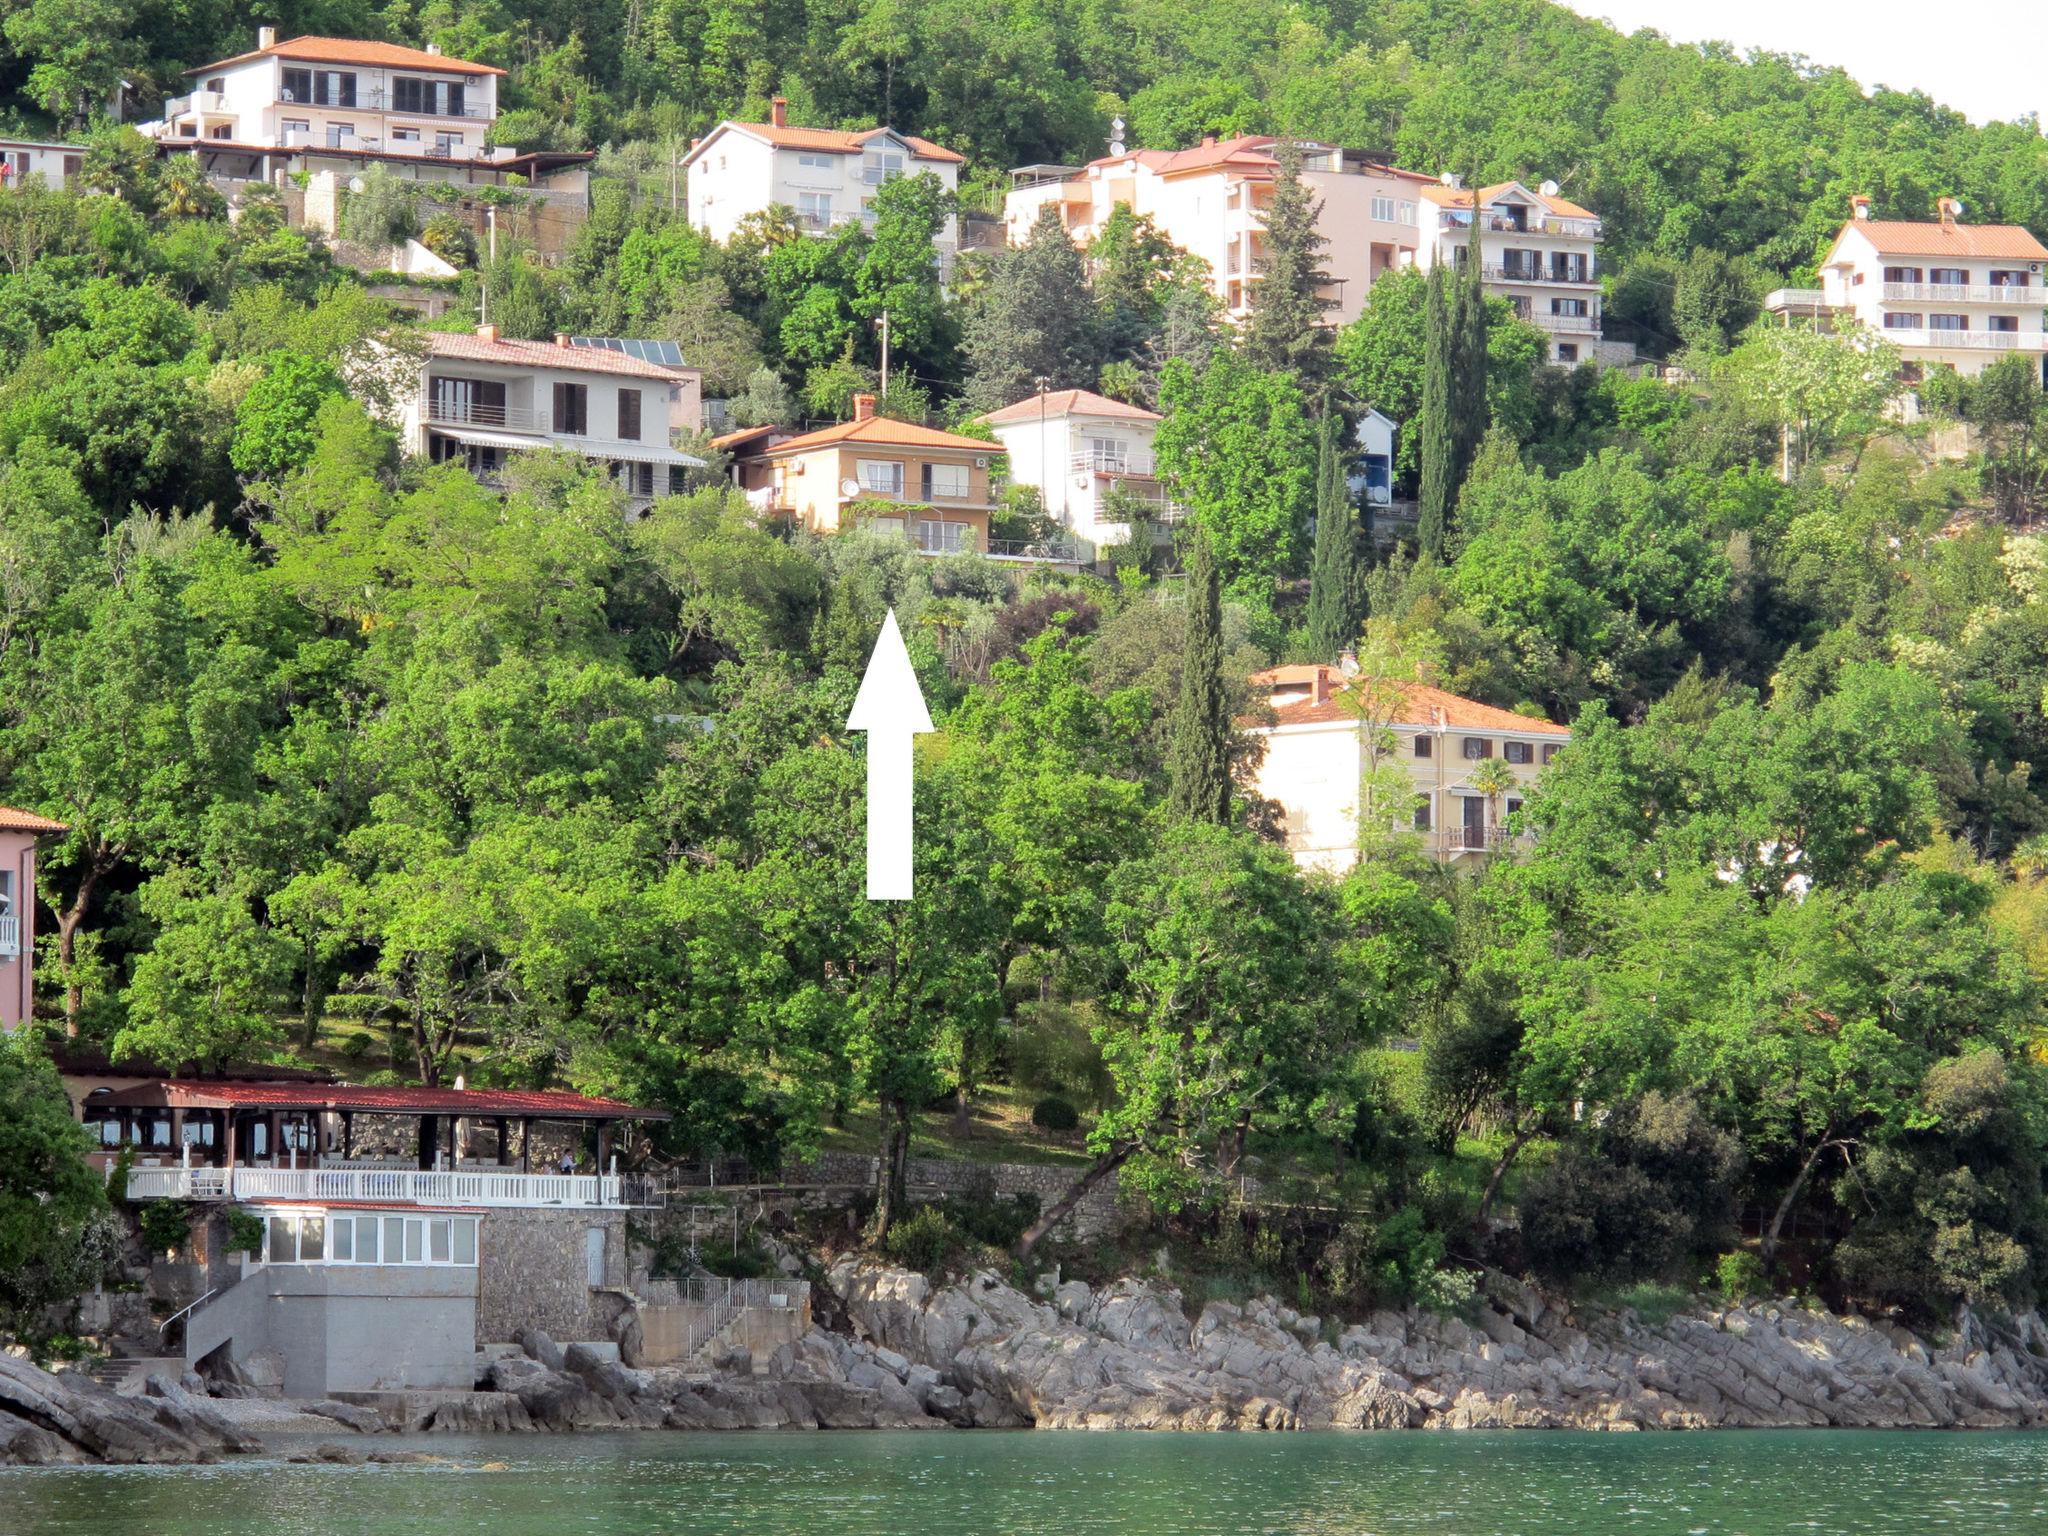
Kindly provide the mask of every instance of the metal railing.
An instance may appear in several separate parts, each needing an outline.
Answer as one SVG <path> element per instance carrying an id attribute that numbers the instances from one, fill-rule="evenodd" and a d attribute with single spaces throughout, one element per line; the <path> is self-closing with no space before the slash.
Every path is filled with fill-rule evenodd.
<path id="1" fill-rule="evenodd" d="M 1590 267 L 1559 270 L 1554 268 L 1547 270 L 1539 265 L 1519 265 L 1513 266 L 1486 264 L 1481 267 L 1482 280 L 1568 286 L 1597 286 L 1597 279 Z"/>
<path id="2" fill-rule="evenodd" d="M 431 424 L 480 426 L 536 435 L 547 435 L 550 431 L 549 413 L 531 408 L 455 399 L 429 397 L 426 404 L 426 418 Z"/>
<path id="3" fill-rule="evenodd" d="M 1481 231 L 1526 234 L 1545 234 L 1563 238 L 1596 239 L 1600 237 L 1600 221 L 1556 216 L 1532 216 L 1521 224 L 1501 214 L 1488 214 L 1481 217 Z M 1469 228 L 1472 216 L 1469 210 L 1443 210 L 1439 228 L 1446 230 L 1464 230 Z"/>
<path id="4" fill-rule="evenodd" d="M 2048 345 L 2048 332 L 2038 331 L 1940 330 L 1928 328 L 1906 328 L 1884 327 L 1878 334 L 1893 344 L 1910 347 L 1964 350 L 2016 350 L 2039 351 Z"/>
<path id="5" fill-rule="evenodd" d="M 126 1194 L 130 1200 L 166 1198 L 349 1201 L 403 1205 L 511 1207 L 611 1207 L 625 1204 L 626 1182 L 620 1176 L 538 1174 L 503 1171 L 441 1171 L 350 1166 L 290 1169 L 239 1166 L 231 1169 L 199 1166 L 129 1170 Z"/>
<path id="6" fill-rule="evenodd" d="M 1549 332 L 1570 334 L 1599 335 L 1601 327 L 1598 314 L 1578 315 L 1563 315 L 1538 312 L 1520 316 L 1525 321 Z"/>
<path id="7" fill-rule="evenodd" d="M 1883 285 L 1883 302 L 1972 303 L 2010 304 L 2021 306 L 2036 306 L 2048 304 L 2048 286 L 2014 285 L 1990 285 L 1986 286 L 1888 282 Z"/>
<path id="8" fill-rule="evenodd" d="M 1504 828 L 1497 826 L 1481 829 L 1473 829 L 1458 825 L 1441 830 L 1437 839 L 1439 848 L 1446 852 L 1497 852 L 1514 841 Z"/>
<path id="9" fill-rule="evenodd" d="M 678 1360 L 688 1362 L 748 1311 L 785 1312 L 797 1314 L 800 1325 L 808 1323 L 811 1305 L 809 1281 L 781 1279 L 728 1280 L 715 1277 L 695 1277 L 666 1284 L 674 1290 L 675 1304 L 702 1307 L 704 1312 L 685 1326 Z"/>
<path id="10" fill-rule="evenodd" d="M 21 949 L 20 934 L 20 918 L 14 914 L 0 914 L 0 956 L 12 958 L 19 955 Z"/>
<path id="11" fill-rule="evenodd" d="M 1063 540 L 1012 540 L 990 539 L 986 553 L 991 559 L 1059 563 L 1082 563 L 1082 555 L 1079 547 Z"/>
<path id="12" fill-rule="evenodd" d="M 357 88 L 353 102 L 298 101 L 282 91 L 271 106 L 296 110 L 309 109 L 332 111 L 366 111 L 387 112 L 393 115 L 450 120 L 483 120 L 495 117 L 495 108 L 465 100 L 462 106 L 451 110 L 433 107 L 398 105 L 396 92 L 381 87 Z"/>
<path id="13" fill-rule="evenodd" d="M 1140 448 L 1121 453 L 1084 452 L 1072 455 L 1071 468 L 1074 473 L 1091 473 L 1109 476 L 1134 476 L 1149 477 L 1155 475 L 1155 463 L 1151 453 Z"/>

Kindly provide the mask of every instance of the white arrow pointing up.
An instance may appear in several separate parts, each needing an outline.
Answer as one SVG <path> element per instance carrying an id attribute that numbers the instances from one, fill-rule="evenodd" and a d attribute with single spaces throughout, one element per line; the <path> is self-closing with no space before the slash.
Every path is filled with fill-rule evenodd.
<path id="1" fill-rule="evenodd" d="M 867 733 L 867 896 L 871 901 L 911 900 L 913 860 L 912 807 L 912 737 L 933 731 L 933 725 L 892 609 L 888 614 L 869 661 L 846 726 Z"/>

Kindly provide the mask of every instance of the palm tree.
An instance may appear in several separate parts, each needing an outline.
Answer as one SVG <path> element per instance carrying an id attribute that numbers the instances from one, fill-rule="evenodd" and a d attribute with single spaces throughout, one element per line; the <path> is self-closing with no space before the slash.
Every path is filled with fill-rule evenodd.
<path id="1" fill-rule="evenodd" d="M 182 219 L 213 218 L 225 212 L 225 199 L 207 178 L 197 156 L 193 153 L 174 157 L 165 164 L 158 181 L 159 211 L 167 217 Z"/>
<path id="2" fill-rule="evenodd" d="M 1511 767 L 1501 758 L 1487 758 L 1476 764 L 1467 779 L 1471 786 L 1485 795 L 1489 808 L 1488 825 L 1498 835 L 1501 823 L 1500 802 L 1502 796 L 1517 786 L 1518 781 Z"/>

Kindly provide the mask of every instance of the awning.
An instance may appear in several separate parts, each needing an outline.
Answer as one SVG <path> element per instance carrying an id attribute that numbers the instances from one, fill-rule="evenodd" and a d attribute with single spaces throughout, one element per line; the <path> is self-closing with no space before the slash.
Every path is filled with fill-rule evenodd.
<path id="1" fill-rule="evenodd" d="M 592 442 L 585 451 L 588 457 L 696 468 L 704 467 L 706 461 L 674 449 L 645 444 Z"/>
<path id="2" fill-rule="evenodd" d="M 589 440 L 579 443 L 569 443 L 558 439 L 471 426 L 454 427 L 428 423 L 427 431 L 470 447 L 496 448 L 505 451 L 535 451 L 553 449 L 574 452 L 595 460 L 640 462 L 695 468 L 705 467 L 705 460 L 670 448 L 649 444 Z"/>
<path id="3" fill-rule="evenodd" d="M 495 448 L 508 451 L 529 451 L 550 446 L 545 440 L 537 439 L 534 435 L 466 426 L 462 427 L 449 427 L 430 423 L 428 429 L 431 433 L 471 447 Z"/>

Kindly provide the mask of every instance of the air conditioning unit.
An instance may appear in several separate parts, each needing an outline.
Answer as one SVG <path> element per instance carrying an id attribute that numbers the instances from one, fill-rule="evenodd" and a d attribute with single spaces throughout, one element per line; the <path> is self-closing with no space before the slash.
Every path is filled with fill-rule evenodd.
<path id="1" fill-rule="evenodd" d="M 974 460 L 976 468 L 985 469 L 989 467 L 989 458 L 986 456 L 979 456 Z"/>

